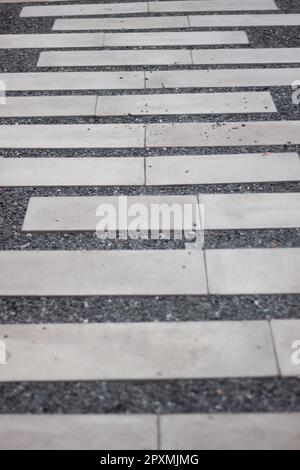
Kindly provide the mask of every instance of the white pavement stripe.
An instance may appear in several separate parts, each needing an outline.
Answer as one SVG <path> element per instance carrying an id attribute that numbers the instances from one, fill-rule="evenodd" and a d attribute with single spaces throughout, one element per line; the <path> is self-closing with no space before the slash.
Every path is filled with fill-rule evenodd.
<path id="1" fill-rule="evenodd" d="M 144 158 L 132 158 L 128 157 L 110 158 L 102 157 L 90 158 L 70 158 L 0 158 L 0 187 L 45 186 L 120 186 L 143 185 L 145 180 L 144 163 Z"/>
<path id="2" fill-rule="evenodd" d="M 117 148 L 144 147 L 145 133 L 145 126 L 137 124 L 90 124 L 86 125 L 80 124 L 74 125 L 4 125 L 0 126 L 0 147 L 5 148 L 106 148 Z"/>
<path id="3" fill-rule="evenodd" d="M 0 251 L 0 263 L 2 268 L 0 275 L 0 296 L 78 296 L 111 295 L 199 295 L 207 293 L 203 251 L 191 253 L 185 250 L 159 250 L 149 251 L 118 250 L 112 251 Z"/>
<path id="4" fill-rule="evenodd" d="M 279 376 L 274 352 L 270 328 L 267 321 L 256 321 L 230 322 L 221 322 L 130 323 L 17 325 L 0 325 L 0 340 L 5 339 L 10 358 L 6 365 L 0 369 L 0 382 L 10 381 L 99 380 L 147 380 L 203 378 L 252 377 Z"/>
<path id="5" fill-rule="evenodd" d="M 159 65 L 192 64 L 191 54 L 189 50 L 177 49 L 178 50 L 113 50 L 91 51 L 44 51 L 40 53 L 37 67 L 75 66 L 91 66 L 144 65 Z"/>
<path id="6" fill-rule="evenodd" d="M 300 227 L 300 193 L 265 193 L 261 194 L 199 194 L 199 203 L 203 205 L 204 221 L 204 229 L 209 230 L 244 229 L 277 228 L 296 228 Z"/>
<path id="7" fill-rule="evenodd" d="M 281 374 L 281 375 L 286 377 L 293 376 L 297 376 L 299 379 L 300 373 L 300 322 L 299 318 L 294 320 L 272 320 L 271 322 L 277 357 Z"/>
<path id="8" fill-rule="evenodd" d="M 190 27 L 228 27 L 235 26 L 239 27 L 248 26 L 277 26 L 300 25 L 300 14 L 253 14 L 231 15 L 192 15 L 188 17 L 189 21 Z"/>
<path id="9" fill-rule="evenodd" d="M 266 153 L 262 154 L 211 155 L 209 156 L 202 155 L 196 156 L 180 156 L 146 157 L 146 186 L 165 185 L 221 184 L 232 183 L 269 182 L 284 181 L 300 181 L 300 160 L 297 153 Z"/>
<path id="10" fill-rule="evenodd" d="M 274 249 L 232 249 L 206 250 L 206 261 L 209 290 L 210 294 L 224 295 L 239 294 L 273 294 L 300 293 L 300 249 L 296 248 L 278 248 Z"/>
<path id="11" fill-rule="evenodd" d="M 56 34 L 52 33 L 53 34 L 27 34 L 5 35 L 0 35 L 0 49 L 25 48 L 60 48 L 93 47 L 103 47 L 104 43 L 104 33 L 65 33 L 67 34 L 60 33 Z"/>
<path id="12" fill-rule="evenodd" d="M 197 50 L 191 51 L 194 64 L 252 64 L 277 63 L 281 64 L 286 63 L 300 63 L 300 48 L 261 48 L 259 49 L 229 49 Z"/>
<path id="13" fill-rule="evenodd" d="M 295 413 L 277 414 L 269 413 L 259 414 L 255 413 L 243 414 L 230 414 L 198 414 L 164 415 L 160 417 L 160 428 L 161 450 L 277 450 L 300 450 L 300 413 Z"/>
<path id="14" fill-rule="evenodd" d="M 124 71 L 122 72 L 48 72 L 26 73 L 0 73 L 0 80 L 4 82 L 7 91 L 21 90 L 76 90 L 109 89 L 144 89 L 144 72 L 134 71 L 136 72 L 128 72 Z"/>
<path id="15" fill-rule="evenodd" d="M 278 112 L 269 92 L 225 92 L 227 93 L 175 94 L 122 95 L 108 96 L 98 96 L 96 115 L 100 116 L 139 115 L 160 115 L 189 114 L 254 113 L 263 113 Z"/>
<path id="16" fill-rule="evenodd" d="M 249 0 L 245 1 L 237 0 L 203 0 L 199 1 L 195 0 L 187 0 L 183 1 L 149 1 L 149 8 L 150 12 L 167 12 L 176 11 L 180 12 L 191 11 L 206 11 L 210 12 L 217 11 L 239 11 L 262 10 L 277 10 L 278 8 L 273 0 Z"/>
<path id="17" fill-rule="evenodd" d="M 43 16 L 41 17 L 54 16 L 72 16 L 95 15 L 129 14 L 134 13 L 148 13 L 148 2 L 135 2 L 133 3 L 116 3 L 94 4 L 73 4 L 69 5 L 31 6 L 23 7 L 20 16 L 23 17 L 36 17 Z"/>
<path id="18" fill-rule="evenodd" d="M 52 415 L 48 414 L 38 415 L 34 414 L 22 415 L 10 415 L 0 414 L 0 450 L 104 450 L 157 449 L 157 417 L 153 415 L 134 414 L 130 415 L 114 415 L 110 414 L 102 415 Z"/>
<path id="19" fill-rule="evenodd" d="M 277 145 L 296 144 L 300 144 L 299 121 L 259 121 L 254 122 L 204 123 L 187 123 L 147 124 L 146 129 L 146 146 L 151 147 L 193 147 L 240 146 Z"/>

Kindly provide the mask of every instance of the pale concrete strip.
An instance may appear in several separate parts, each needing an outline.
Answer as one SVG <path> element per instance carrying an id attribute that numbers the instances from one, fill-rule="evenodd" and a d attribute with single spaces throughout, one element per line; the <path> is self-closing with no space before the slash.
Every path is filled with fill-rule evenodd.
<path id="1" fill-rule="evenodd" d="M 287 86 L 291 86 L 292 82 L 298 79 L 300 75 L 300 68 L 294 68 L 258 69 L 227 69 L 216 70 L 212 69 L 204 70 L 187 70 L 165 71 L 156 71 L 146 72 L 146 88 L 173 88 L 196 87 L 196 88 L 205 87 L 209 88 L 216 87 L 230 87 Z"/>
<path id="2" fill-rule="evenodd" d="M 277 112 L 276 107 L 269 92 L 228 92 L 224 93 L 160 94 L 102 96 L 98 97 L 96 115 L 102 116 L 123 115 L 160 115 L 189 114 L 254 113 L 264 112 L 262 113 Z"/>
<path id="3" fill-rule="evenodd" d="M 229 49 L 197 50 L 192 50 L 193 63 L 196 64 L 261 64 L 270 63 L 268 64 L 276 63 L 280 64 L 287 63 L 300 63 L 300 48 L 260 48 L 258 49 Z"/>
<path id="4" fill-rule="evenodd" d="M 7 350 L 10 354 L 6 366 L 0 368 L 0 382 L 12 381 L 99 380 L 148 380 L 175 379 L 278 376 L 278 371 L 268 321 L 255 321 L 231 322 L 175 322 L 76 324 L 0 325 L 0 340 L 5 339 Z M 115 264 L 114 269 L 116 274 L 119 270 L 121 265 Z M 139 283 L 138 275 L 134 282 Z M 88 273 L 82 273 L 83 278 Z"/>
<path id="5" fill-rule="evenodd" d="M 287 377 L 297 376 L 299 379 L 300 373 L 300 322 L 299 318 L 294 320 L 272 320 L 271 325 L 279 366 L 281 375 Z M 300 438 L 298 442 L 300 444 Z"/>
<path id="6" fill-rule="evenodd" d="M 151 147 L 196 147 L 235 146 L 278 145 L 294 144 L 296 145 L 300 143 L 300 121 L 261 121 L 259 122 L 240 122 L 218 123 L 187 123 L 147 124 L 146 129 L 146 146 Z"/>
<path id="7" fill-rule="evenodd" d="M 132 33 L 106 33 L 104 39 L 104 46 L 108 47 L 127 46 L 160 46 L 193 45 L 208 45 L 231 44 L 249 44 L 248 35 L 243 31 L 214 31 L 212 32 L 154 32 Z"/>
<path id="8" fill-rule="evenodd" d="M 83 96 L 75 95 L 68 95 L 66 96 L 29 96 L 7 97 L 4 104 L 0 105 L 0 117 L 28 117 L 51 116 L 94 116 L 98 97 L 90 95 Z"/>
<path id="9" fill-rule="evenodd" d="M 187 0 L 183 1 L 148 1 L 150 12 L 160 12 L 183 11 L 181 12 L 190 11 L 206 11 L 210 12 L 219 11 L 239 11 L 262 10 L 277 10 L 278 8 L 273 0 L 249 0 L 245 1 L 237 0 L 203 0 L 199 1 L 195 0 Z"/>
<path id="10" fill-rule="evenodd" d="M 157 449 L 157 418 L 153 415 L 114 415 L 110 414 L 102 415 L 52 415 L 48 414 L 38 415 L 9 415 L 1 414 L 0 419 L 0 450 L 104 450 Z"/>
<path id="11" fill-rule="evenodd" d="M 124 72 L 58 72 L 14 73 L 0 73 L 0 80 L 5 83 L 6 91 L 43 90 L 76 90 L 109 89 L 144 89 L 144 72 Z"/>
<path id="12" fill-rule="evenodd" d="M 199 212 L 197 196 L 133 196 L 125 197 L 111 196 L 89 197 L 80 196 L 78 197 L 32 197 L 29 202 L 22 230 L 29 232 L 51 232 L 96 231 L 104 233 L 105 216 L 110 208 L 116 215 L 114 230 L 122 229 L 127 231 L 132 236 L 137 235 L 133 227 L 133 222 L 138 218 L 138 226 L 139 230 L 148 232 L 149 230 L 164 231 L 177 230 L 181 232 L 185 229 L 185 223 L 189 222 L 191 232 L 196 225 Z M 185 220 L 187 206 L 191 215 L 190 221 Z M 97 224 L 103 220 L 100 228 Z"/>
<path id="13" fill-rule="evenodd" d="M 0 296 L 79 296 L 108 295 L 198 295 L 207 293 L 203 252 L 189 252 L 185 250 L 158 250 L 148 251 L 119 250 L 115 251 L 0 251 L 0 263 L 2 268 L 0 275 Z"/>
<path id="14" fill-rule="evenodd" d="M 104 33 L 59 33 L 57 34 L 53 33 L 51 34 L 29 34 L 7 35 L 0 35 L 0 49 L 27 48 L 65 48 L 88 47 L 103 47 L 104 43 Z"/>
<path id="15" fill-rule="evenodd" d="M 287 248 L 265 249 L 233 249 L 206 250 L 206 261 L 209 291 L 212 294 L 224 295 L 239 294 L 284 294 L 289 293 L 293 294 L 300 293 L 300 248 Z"/>
<path id="16" fill-rule="evenodd" d="M 193 15 L 189 16 L 190 27 L 229 27 L 233 26 L 240 27 L 247 26 L 245 27 L 254 26 L 279 26 L 300 25 L 300 14 L 292 13 L 294 14 L 257 14 L 227 15 Z"/>
<path id="17" fill-rule="evenodd" d="M 0 158 L 0 187 L 16 187 L 33 186 L 37 187 L 50 186 L 115 186 L 119 185 L 124 186 L 130 186 L 143 185 L 145 180 L 144 175 L 144 159 L 139 157 L 133 158 L 119 157 L 121 158 L 103 158 L 99 157 L 93 158 L 73 158 Z"/>
<path id="18" fill-rule="evenodd" d="M 282 228 L 300 228 L 300 193 L 267 193 L 257 194 L 253 193 L 251 194 L 199 194 L 199 203 L 203 205 L 204 217 L 204 228 L 208 230 L 247 229 Z"/>
<path id="19" fill-rule="evenodd" d="M 140 13 L 148 13 L 148 6 L 147 2 L 135 2 L 133 3 L 116 3 L 94 4 L 80 4 L 40 6 L 25 6 L 22 10 L 20 16 L 23 17 L 41 17 L 58 16 L 73 16 L 96 15 L 104 15 Z"/>
<path id="20" fill-rule="evenodd" d="M 0 126 L 0 148 L 117 148 L 144 147 L 145 128 L 144 125 L 134 124 L 90 124 L 86 125 L 80 124 L 74 125 L 4 125 Z"/>
<path id="21" fill-rule="evenodd" d="M 282 413 L 278 414 L 268 413 L 261 414 L 253 413 L 248 414 L 198 414 L 164 415 L 160 417 L 160 428 L 161 450 L 300 450 L 300 413 Z"/>
<path id="22" fill-rule="evenodd" d="M 190 51 L 186 50 L 176 50 L 113 50 L 91 51 L 44 51 L 40 54 L 37 66 L 42 67 L 77 66 L 100 66 L 145 65 L 192 64 Z"/>
<path id="23" fill-rule="evenodd" d="M 211 155 L 209 156 L 201 155 L 197 156 L 179 156 L 147 157 L 146 162 L 146 184 L 149 186 L 162 185 L 181 185 L 214 184 L 239 183 L 271 182 L 284 181 L 300 181 L 300 161 L 297 153 L 266 153 L 262 154 Z"/>
<path id="24" fill-rule="evenodd" d="M 142 17 L 98 18 L 77 18 L 57 19 L 54 23 L 53 30 L 58 30 L 62 31 L 69 30 L 105 30 L 122 29 L 126 30 L 137 29 L 152 29 L 175 28 L 188 28 L 189 24 L 187 16 L 162 16 L 160 17 Z"/>

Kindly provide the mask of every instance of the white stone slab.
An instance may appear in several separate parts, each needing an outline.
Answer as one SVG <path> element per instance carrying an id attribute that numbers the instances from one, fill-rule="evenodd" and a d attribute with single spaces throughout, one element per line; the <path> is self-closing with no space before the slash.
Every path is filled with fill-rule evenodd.
<path id="1" fill-rule="evenodd" d="M 73 47 L 71 48 L 80 47 L 103 47 L 104 41 L 104 33 L 56 33 L 50 34 L 34 34 L 0 35 L 0 49 L 27 48 L 66 48 Z"/>
<path id="2" fill-rule="evenodd" d="M 0 158 L 0 187 L 14 187 L 33 186 L 37 187 L 50 186 L 120 186 L 143 185 L 145 180 L 144 173 L 144 159 L 139 157 L 133 158 L 120 157 L 116 158 L 112 157 L 80 158 L 70 158 Z"/>
<path id="3" fill-rule="evenodd" d="M 0 147 L 3 148 L 116 148 L 139 147 L 144 147 L 144 140 L 145 130 L 143 125 L 131 124 L 91 124 L 87 125 L 78 124 L 74 125 L 4 125 L 0 126 Z"/>
<path id="4" fill-rule="evenodd" d="M 163 16 L 159 17 L 131 17 L 109 18 L 75 18 L 57 19 L 54 23 L 53 30 L 59 30 L 63 31 L 68 30 L 102 30 L 125 29 L 123 30 L 132 29 L 152 29 L 175 28 L 185 28 L 189 27 L 189 24 L 187 16 Z"/>
<path id="5" fill-rule="evenodd" d="M 21 90 L 70 90 L 115 89 L 144 89 L 144 72 L 134 71 L 136 72 L 127 72 L 52 72 L 20 73 L 0 73 L 0 80 L 5 83 L 6 91 Z"/>
<path id="6" fill-rule="evenodd" d="M 293 68 L 259 69 L 256 68 L 252 69 L 227 69 L 188 70 L 164 71 L 146 71 L 146 88 L 173 88 L 196 87 L 196 88 L 205 87 L 209 88 L 216 87 L 230 87 L 287 86 L 291 86 L 292 82 L 298 79 L 300 72 L 300 68 Z"/>
<path id="7" fill-rule="evenodd" d="M 296 181 L 300 180 L 300 162 L 298 154 L 294 153 L 266 153 L 262 154 L 253 154 L 219 155 L 179 156 L 147 157 L 146 162 L 146 182 L 148 186 L 163 185 L 221 184 L 232 183 L 266 182 L 287 181 Z"/>
<path id="8" fill-rule="evenodd" d="M 195 0 L 186 0 L 184 1 L 148 1 L 150 12 L 192 11 L 194 12 L 199 11 L 206 11 L 210 12 L 217 11 L 238 11 L 261 10 L 278 10 L 273 0 L 249 0 L 245 1 L 237 0 L 203 0 L 199 1 Z"/>
<path id="9" fill-rule="evenodd" d="M 5 338 L 10 357 L 6 365 L 0 369 L 0 382 L 10 381 L 79 380 L 134 380 L 243 377 L 254 377 L 277 376 L 278 372 L 269 324 L 265 321 L 241 322 L 170 322 L 130 323 L 19 325 L 0 325 L 0 338 Z M 120 266 L 116 265 L 114 270 L 119 271 Z"/>
<path id="10" fill-rule="evenodd" d="M 223 15 L 193 15 L 189 16 L 190 27 L 229 27 L 233 26 L 240 27 L 247 26 L 245 27 L 258 26 L 279 26 L 300 25 L 300 14 L 292 13 L 294 14 L 243 14 L 239 15 L 235 14 Z"/>
<path id="11" fill-rule="evenodd" d="M 44 51 L 40 54 L 37 66 L 42 67 L 77 66 L 101 66 L 134 65 L 147 65 L 192 64 L 190 51 L 181 49 L 177 50 L 113 50 L 91 51 Z"/>
<path id="12" fill-rule="evenodd" d="M 0 419 L 0 450 L 104 450 L 157 449 L 157 418 L 153 415 L 143 415 L 139 414 L 123 415 L 118 414 L 94 415 L 89 414 L 81 415 L 52 415 L 48 414 L 40 415 L 33 414 L 23 415 L 9 415 L 1 414 Z"/>
<path id="13" fill-rule="evenodd" d="M 300 320 L 294 320 L 272 320 L 271 324 L 277 357 L 281 374 L 282 376 L 289 377 L 295 376 L 300 377 Z"/>
<path id="14" fill-rule="evenodd" d="M 247 35 L 244 31 L 215 31 L 211 32 L 154 32 L 132 33 L 105 33 L 104 44 L 106 47 L 121 46 L 160 46 L 193 45 L 207 45 L 230 44 L 248 44 L 249 42 Z"/>
<path id="15" fill-rule="evenodd" d="M 0 275 L 0 295 L 7 296 L 15 295 L 20 296 L 69 296 L 104 295 L 173 295 L 206 294 L 206 281 L 203 252 L 189 252 L 185 250 L 157 250 L 149 251 L 117 250 L 113 251 L 5 251 L 0 252 L 0 262 L 2 267 Z"/>
<path id="16" fill-rule="evenodd" d="M 195 114 L 247 113 L 272 112 L 278 112 L 269 92 L 227 92 L 221 93 L 159 94 L 133 95 L 98 96 L 96 115 L 104 116 L 117 115 L 154 115 Z"/>
<path id="17" fill-rule="evenodd" d="M 277 145 L 294 144 L 296 145 L 300 143 L 300 121 L 258 121 L 256 122 L 226 122 L 217 124 L 215 123 L 185 123 L 147 124 L 146 129 L 146 147 L 193 147 L 238 146 Z"/>
<path id="18" fill-rule="evenodd" d="M 227 295 L 228 294 L 271 294 L 300 293 L 300 249 L 296 248 L 287 248 L 265 249 L 260 248 L 258 249 L 233 249 L 206 250 L 206 261 L 209 290 L 211 294 Z"/>
<path id="19" fill-rule="evenodd" d="M 75 95 L 69 95 L 67 96 L 29 96 L 7 97 L 4 104 L 0 105 L 0 117 L 19 117 L 56 116 L 94 116 L 98 97 L 90 95 L 83 96 Z"/>
<path id="20" fill-rule="evenodd" d="M 205 224 L 204 228 L 208 230 L 242 229 L 287 228 L 296 228 L 300 227 L 300 193 L 264 193 L 260 194 L 252 193 L 246 194 L 199 194 L 199 201 L 203 206 Z"/>
<path id="21" fill-rule="evenodd" d="M 160 417 L 160 428 L 161 450 L 168 450 L 276 450 L 300 450 L 300 413 L 289 413 L 275 414 L 267 413 L 259 414 L 255 413 L 245 414 L 230 414 L 194 414 L 166 415 Z"/>
<path id="22" fill-rule="evenodd" d="M 94 4 L 70 4 L 72 5 L 28 6 L 23 8 L 20 15 L 22 17 L 37 17 L 41 16 L 45 17 L 54 16 L 72 16 L 95 15 L 105 15 L 133 13 L 148 13 L 148 7 L 147 2 L 135 2 L 133 3 L 116 3 Z"/>
<path id="23" fill-rule="evenodd" d="M 280 64 L 287 63 L 300 63 L 300 48 L 260 48 L 258 49 L 233 49 L 193 50 L 192 53 L 193 63 L 196 64 L 263 64 L 267 63 L 271 64 L 276 63 Z"/>

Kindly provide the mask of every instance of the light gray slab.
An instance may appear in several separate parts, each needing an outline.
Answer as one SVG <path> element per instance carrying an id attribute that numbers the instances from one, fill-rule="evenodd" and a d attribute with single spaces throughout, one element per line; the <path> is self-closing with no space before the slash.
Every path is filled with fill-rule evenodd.
<path id="1" fill-rule="evenodd" d="M 36 231 L 93 231 L 100 230 L 97 226 L 106 212 L 108 205 L 112 207 L 116 214 L 116 224 L 115 231 L 119 228 L 130 232 L 132 223 L 139 214 L 139 229 L 144 231 L 153 230 L 183 230 L 185 226 L 184 212 L 187 205 L 191 208 L 192 219 L 190 225 L 190 230 L 193 230 L 193 226 L 197 221 L 196 217 L 199 213 L 197 196 L 131 196 L 123 198 L 116 196 L 85 196 L 77 197 L 32 197 L 29 202 L 22 230 L 31 232 Z M 162 214 L 166 213 L 166 217 L 157 218 L 155 214 L 158 207 L 162 208 Z M 120 228 L 121 221 L 119 215 L 120 210 L 125 219 Z M 99 212 L 102 206 L 103 210 L 101 217 Z M 167 213 L 165 208 L 169 209 Z"/>
<path id="2" fill-rule="evenodd" d="M 177 185 L 243 183 L 257 182 L 296 181 L 300 180 L 300 162 L 298 154 L 294 153 L 269 153 L 259 154 L 236 154 L 232 155 L 228 154 L 224 155 L 178 156 L 146 157 L 146 182 L 148 186 L 163 185 Z"/>
<path id="3" fill-rule="evenodd" d="M 37 66 L 42 67 L 73 66 L 79 66 L 134 65 L 153 65 L 176 64 L 192 64 L 190 51 L 186 50 L 176 50 L 113 50 L 91 51 L 44 51 L 40 54 Z"/>
<path id="4" fill-rule="evenodd" d="M 199 1 L 195 0 L 186 0 L 184 1 L 149 1 L 149 6 L 150 12 L 193 11 L 206 11 L 210 12 L 217 11 L 239 11 L 262 10 L 276 10 L 278 9 L 273 0 L 249 0 L 245 1 L 237 0 L 203 0 Z"/>
<path id="5" fill-rule="evenodd" d="M 211 294 L 227 295 L 228 294 L 273 294 L 300 293 L 300 249 L 296 248 L 287 248 L 265 249 L 233 249 L 206 250 L 206 261 L 209 290 Z"/>
<path id="6" fill-rule="evenodd" d="M 98 97 L 96 115 L 104 116 L 117 115 L 145 115 L 200 114 L 239 113 L 278 112 L 269 92 L 228 92 L 222 93 L 159 94 L 102 96 Z"/>
<path id="7" fill-rule="evenodd" d="M 211 32 L 154 32 L 132 33 L 105 33 L 104 44 L 106 47 L 119 46 L 154 46 L 199 45 L 237 44 L 248 44 L 249 42 L 247 35 L 244 31 L 215 31 Z"/>
<path id="8" fill-rule="evenodd" d="M 166 450 L 255 450 L 300 450 L 300 413 L 285 413 L 277 414 L 265 413 L 261 414 L 253 413 L 247 414 L 195 414 L 165 415 L 160 417 L 160 429 L 161 449 Z"/>
<path id="9" fill-rule="evenodd" d="M 86 125 L 80 124 L 72 125 L 4 125 L 0 126 L 0 147 L 3 148 L 116 148 L 139 147 L 144 147 L 144 140 L 145 130 L 143 125 L 133 124 L 90 124 Z"/>
<path id="10" fill-rule="evenodd" d="M 34 414 L 22 415 L 9 415 L 1 414 L 0 419 L 0 450 L 104 450 L 157 449 L 157 418 L 153 415 L 122 415 L 118 414 L 94 415 L 90 414 L 80 415 L 58 415 L 48 414 L 38 415 Z"/>
<path id="11" fill-rule="evenodd" d="M 25 6 L 22 10 L 20 16 L 23 17 L 37 17 L 41 16 L 45 17 L 54 16 L 72 16 L 95 15 L 105 15 L 133 13 L 148 13 L 148 7 L 147 2 L 142 2 L 126 3 L 121 3 L 90 4 L 53 5 L 47 6 L 46 5 L 38 6 Z"/>
<path id="12" fill-rule="evenodd" d="M 0 73 L 0 80 L 5 83 L 6 91 L 21 90 L 75 90 L 108 89 L 144 89 L 144 72 L 135 71 L 135 72 L 124 72 L 52 72 L 20 73 Z"/>
<path id="13" fill-rule="evenodd" d="M 280 86 L 290 86 L 300 75 L 300 68 L 294 68 L 256 69 L 227 69 L 188 70 L 164 71 L 146 71 L 146 88 L 164 88 L 205 87 L 209 88 L 216 87 L 223 87 Z"/>
<path id="14" fill-rule="evenodd" d="M 29 96 L 7 97 L 3 105 L 0 104 L 0 117 L 20 117 L 51 116 L 94 116 L 96 107 L 97 97 L 90 95 L 83 96 L 75 95 L 70 95 L 66 96 Z"/>
<path id="15" fill-rule="evenodd" d="M 258 49 L 233 49 L 193 50 L 192 52 L 193 64 L 255 64 L 276 63 L 280 64 L 287 63 L 300 63 L 300 48 L 260 48 Z"/>
<path id="16" fill-rule="evenodd" d="M 295 376 L 300 377 L 300 320 L 272 320 L 271 325 L 280 371 L 282 376 L 289 377 Z"/>
<path id="17" fill-rule="evenodd" d="M 9 296 L 74 296 L 107 295 L 171 295 L 206 294 L 206 281 L 203 252 L 191 253 L 185 250 L 155 250 L 151 251 L 117 250 L 113 251 L 5 251 L 0 252 L 0 262 L 2 267 L 0 277 L 0 295 Z"/>
<path id="18" fill-rule="evenodd" d="M 47 48 L 90 47 L 103 47 L 104 41 L 104 33 L 56 33 L 51 34 L 28 34 L 6 35 L 0 35 L 0 49 L 27 48 Z"/>
<path id="19" fill-rule="evenodd" d="M 185 28 L 189 27 L 189 24 L 187 16 L 162 16 L 160 17 L 131 17 L 109 18 L 77 18 L 57 19 L 54 23 L 53 30 L 94 30 L 133 29 L 152 29 L 175 28 Z"/>
<path id="20" fill-rule="evenodd" d="M 0 369 L 0 382 L 12 381 L 75 380 L 132 380 L 249 377 L 277 376 L 278 372 L 269 324 L 265 321 L 241 322 L 174 322 L 76 324 L 0 325 L 0 339 L 6 337 L 7 351 L 11 354 L 7 364 Z M 115 271 L 119 271 L 120 265 L 116 264 Z"/>
<path id="21" fill-rule="evenodd" d="M 300 143 L 300 121 L 259 121 L 257 122 L 226 122 L 217 124 L 215 123 L 185 123 L 147 124 L 146 129 L 146 146 L 151 147 L 195 147 L 236 146 L 279 145 L 294 144 L 296 145 Z"/>
<path id="22" fill-rule="evenodd" d="M 300 25 L 300 14 L 292 13 L 294 14 L 243 14 L 239 15 L 235 14 L 223 15 L 193 15 L 189 16 L 190 27 L 216 27 L 247 26 L 245 27 L 254 26 L 277 26 Z"/>
<path id="23" fill-rule="evenodd" d="M 264 193 L 260 194 L 252 193 L 253 194 L 199 194 L 199 202 L 203 205 L 204 217 L 204 229 L 211 230 L 242 229 L 279 228 L 296 228 L 300 227 L 300 193 Z"/>
<path id="24" fill-rule="evenodd" d="M 53 186 L 128 186 L 143 185 L 145 180 L 144 175 L 144 159 L 138 157 L 134 158 L 120 157 L 116 158 L 112 157 L 80 158 L 75 158 L 69 157 L 67 158 L 0 158 L 0 187 L 13 187 L 36 186 L 34 187 Z"/>

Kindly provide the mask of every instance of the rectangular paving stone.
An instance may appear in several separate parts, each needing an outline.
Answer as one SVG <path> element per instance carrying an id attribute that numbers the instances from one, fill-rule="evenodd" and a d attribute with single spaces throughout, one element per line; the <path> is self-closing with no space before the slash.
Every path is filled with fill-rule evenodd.
<path id="1" fill-rule="evenodd" d="M 211 155 L 180 156 L 146 157 L 146 183 L 148 186 L 163 185 L 179 185 L 216 184 L 237 183 L 291 181 L 300 181 L 300 160 L 297 153 L 266 153 L 257 154 Z"/>
<path id="2" fill-rule="evenodd" d="M 94 30 L 133 29 L 152 29 L 175 28 L 185 28 L 189 27 L 189 24 L 187 16 L 162 16 L 160 17 L 131 17 L 109 18 L 77 18 L 57 19 L 54 23 L 53 30 Z"/>
<path id="3" fill-rule="evenodd" d="M 174 322 L 76 324 L 0 325 L 0 338 L 5 338 L 7 349 L 10 353 L 10 359 L 5 367 L 0 368 L 0 382 L 12 381 L 101 380 L 151 380 L 174 379 L 243 377 L 255 377 L 278 376 L 278 371 L 268 321 L 255 321 L 231 322 Z M 121 266 L 115 265 L 114 270 L 119 270 Z"/>
<path id="4" fill-rule="evenodd" d="M 0 147 L 3 148 L 101 148 L 117 148 L 144 147 L 144 141 L 145 129 L 143 125 L 135 124 L 74 124 L 70 125 L 4 125 L 0 126 Z"/>
<path id="5" fill-rule="evenodd" d="M 37 65 L 39 67 L 79 66 L 91 66 L 144 65 L 192 64 L 190 51 L 186 50 L 176 50 L 113 50 L 91 51 L 44 51 L 40 53 Z"/>
<path id="6" fill-rule="evenodd" d="M 199 194 L 199 203 L 203 205 L 204 217 L 204 228 L 208 230 L 242 229 L 287 228 L 296 228 L 300 227 L 300 193 L 268 193 L 259 194 L 254 193 L 250 194 Z"/>
<path id="7" fill-rule="evenodd" d="M 300 144 L 299 121 L 259 121 L 257 122 L 247 122 L 201 123 L 183 123 L 147 124 L 146 129 L 146 147 L 194 147 L 239 146 L 277 145 L 296 144 Z"/>
<path id="8" fill-rule="evenodd" d="M 300 249 L 296 248 L 283 248 L 261 249 L 232 249 L 206 250 L 206 261 L 209 291 L 212 294 L 222 295 L 241 294 L 285 294 L 289 293 L 294 294 L 300 293 Z"/>
<path id="9" fill-rule="evenodd" d="M 123 71 L 121 72 L 51 72 L 19 73 L 0 73 L 0 80 L 4 82 L 7 91 L 22 90 L 70 90 L 115 89 L 144 89 L 144 72 L 134 71 L 136 72 L 127 72 Z"/>
<path id="10" fill-rule="evenodd" d="M 25 97 L 21 96 L 15 97 L 7 97 L 4 105 L 0 105 L 0 117 L 19 117 L 52 116 L 94 116 L 97 101 L 97 97 L 91 95 L 83 96 L 70 95 L 66 96 L 29 96 Z"/>
<path id="11" fill-rule="evenodd" d="M 248 44 L 249 42 L 247 35 L 244 31 L 215 31 L 211 32 L 154 32 L 132 33 L 105 33 L 104 44 L 106 47 L 119 46 L 154 46 L 199 45 L 237 44 Z"/>
<path id="12" fill-rule="evenodd" d="M 51 5 L 49 6 L 45 5 L 39 6 L 25 6 L 22 10 L 20 16 L 23 17 L 37 17 L 41 16 L 45 17 L 52 16 L 72 16 L 95 15 L 105 15 L 133 13 L 148 13 L 148 7 L 147 2 L 133 2 L 131 3 L 116 3 L 94 4 Z"/>
<path id="13" fill-rule="evenodd" d="M 101 415 L 93 415 L 89 414 L 81 415 L 55 415 L 51 414 L 38 415 L 34 414 L 22 415 L 9 415 L 1 414 L 0 419 L 0 450 L 104 450 L 157 449 L 157 417 L 153 415 L 115 415 L 111 414 Z"/>
<path id="14" fill-rule="evenodd" d="M 261 10 L 277 10 L 277 6 L 273 0 L 249 0 L 245 1 L 237 0 L 206 0 L 196 1 L 198 0 L 191 1 L 188 0 L 184 1 L 158 1 L 160 2 L 148 1 L 150 12 L 187 11 L 225 11 L 238 11 Z"/>
<path id="15" fill-rule="evenodd" d="M 139 251 L 129 250 L 99 251 L 0 251 L 0 263 L 2 268 L 0 275 L 0 296 L 77 296 L 110 295 L 199 295 L 207 293 L 203 252 L 189 252 L 185 250 L 165 250 Z"/>
<path id="16" fill-rule="evenodd" d="M 217 93 L 165 94 L 129 95 L 101 96 L 98 97 L 96 115 L 104 116 L 117 115 L 152 115 L 195 114 L 242 113 L 278 112 L 269 92 L 228 92 L 224 93 Z"/>
<path id="17" fill-rule="evenodd" d="M 184 450 L 280 450 L 300 450 L 300 413 L 264 413 L 260 414 L 254 413 L 244 414 L 196 414 L 164 415 L 160 417 L 160 429 L 161 449 Z"/>
<path id="18" fill-rule="evenodd" d="M 294 320 L 272 320 L 271 324 L 277 357 L 281 374 L 282 376 L 287 377 L 300 376 L 300 322 L 299 318 Z"/>
<path id="19" fill-rule="evenodd" d="M 93 158 L 75 158 L 69 157 L 67 158 L 0 158 L 0 187 L 13 187 L 36 186 L 34 187 L 53 186 L 127 186 L 143 185 L 145 180 L 144 173 L 144 158 L 117 157 L 103 158 L 99 157 Z"/>
<path id="20" fill-rule="evenodd" d="M 287 63 L 300 63 L 300 48 L 260 48 L 258 49 L 231 49 L 195 50 L 191 51 L 194 64 L 261 64 L 270 63 L 268 64 L 276 63 L 280 64 Z"/>
<path id="21" fill-rule="evenodd" d="M 103 47 L 104 41 L 104 33 L 56 33 L 50 34 L 20 34 L 0 35 L 0 49 L 27 48 L 49 48 L 88 47 Z"/>
<path id="22" fill-rule="evenodd" d="M 292 13 L 294 14 L 243 14 L 239 15 L 235 14 L 223 15 L 192 15 L 188 17 L 190 25 L 190 27 L 228 27 L 235 26 L 240 27 L 247 26 L 245 27 L 254 26 L 279 26 L 300 25 L 300 14 Z"/>
<path id="23" fill-rule="evenodd" d="M 296 80 L 300 75 L 300 69 L 296 68 L 256 69 L 227 69 L 188 70 L 164 71 L 146 71 L 146 88 L 170 88 L 197 87 L 195 88 L 205 87 L 209 88 L 216 87 L 233 87 L 284 86 L 291 86 L 292 82 Z"/>

